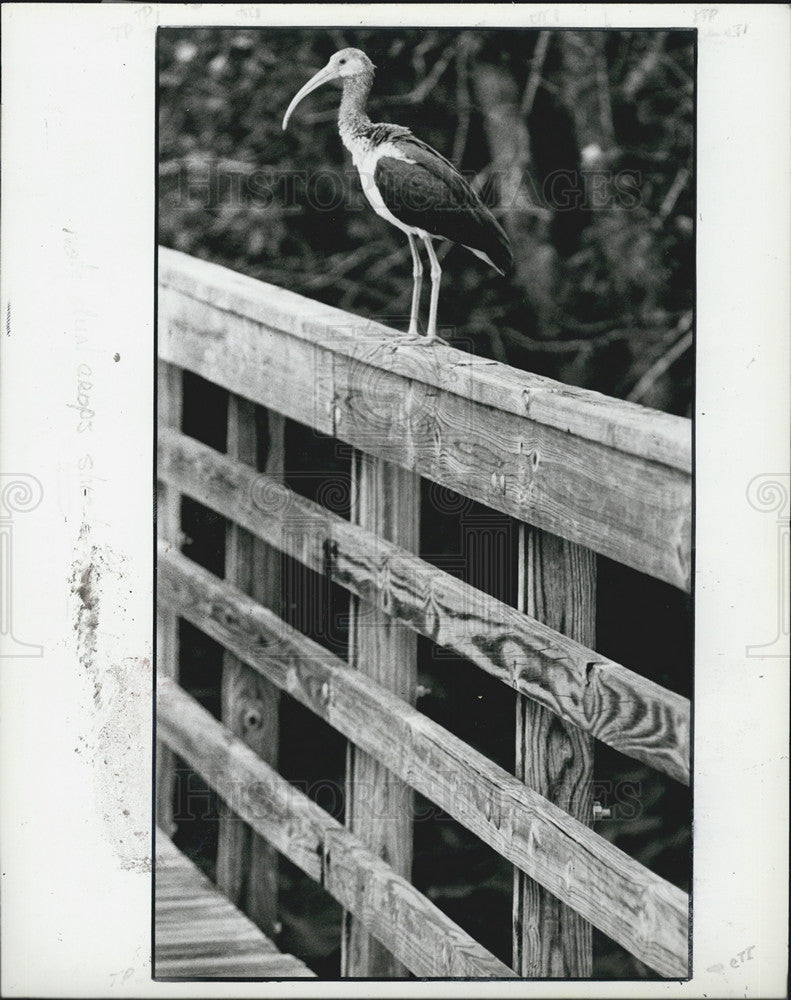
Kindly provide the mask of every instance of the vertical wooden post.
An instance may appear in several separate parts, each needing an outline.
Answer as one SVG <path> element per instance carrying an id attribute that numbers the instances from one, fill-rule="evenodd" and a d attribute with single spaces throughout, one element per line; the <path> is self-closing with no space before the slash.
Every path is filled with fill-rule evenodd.
<path id="1" fill-rule="evenodd" d="M 157 381 L 157 421 L 159 427 L 168 426 L 181 429 L 183 402 L 183 372 L 179 367 L 158 360 Z M 156 801 L 155 812 L 158 826 L 171 838 L 175 832 L 173 817 L 173 804 L 175 781 L 175 759 L 173 753 L 159 740 L 156 749 Z M 158 605 L 156 613 L 156 669 L 158 675 L 177 679 L 179 666 L 179 617 Z M 181 527 L 181 495 L 174 487 L 157 480 L 157 535 L 180 549 Z"/>
<path id="2" fill-rule="evenodd" d="M 270 937 L 277 933 L 278 858 L 275 850 L 234 814 L 230 805 L 221 803 L 217 866 L 217 884 L 234 904 L 244 912 Z M 223 722 L 235 734 L 243 739 L 268 764 L 277 767 L 279 747 L 279 690 L 227 651 L 224 655 L 221 693 Z M 228 523 L 226 538 L 226 580 L 282 616 L 282 578 L 280 553 L 235 524 Z M 264 412 L 265 424 L 257 427 L 256 407 L 245 399 L 229 395 L 227 454 L 258 468 L 272 476 L 282 478 L 284 465 L 284 417 L 271 411 Z"/>
<path id="3" fill-rule="evenodd" d="M 592 551 L 530 526 L 520 525 L 519 609 L 587 646 L 595 645 L 596 560 Z M 516 777 L 586 825 L 593 824 L 593 738 L 526 697 L 517 696 L 516 741 Z M 514 886 L 514 968 L 520 976 L 553 978 L 590 977 L 592 973 L 592 936 L 591 925 L 517 868 Z"/>
<path id="4" fill-rule="evenodd" d="M 410 879 L 413 853 L 413 790 L 371 757 L 349 743 L 346 778 L 346 825 L 401 875 Z M 355 451 L 352 462 L 352 521 L 413 552 L 419 551 L 420 477 L 384 461 Z M 415 704 L 417 675 L 415 633 L 365 602 L 352 597 L 349 659 L 352 666 L 384 685 L 410 704 Z M 407 978 L 408 970 L 400 963 L 347 912 L 344 916 L 342 943 L 342 977 Z"/>

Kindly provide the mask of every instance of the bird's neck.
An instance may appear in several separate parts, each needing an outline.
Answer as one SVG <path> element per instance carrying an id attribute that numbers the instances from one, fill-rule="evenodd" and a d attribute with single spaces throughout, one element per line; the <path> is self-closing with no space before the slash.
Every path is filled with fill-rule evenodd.
<path id="1" fill-rule="evenodd" d="M 372 124 L 365 111 L 367 99 L 373 83 L 373 71 L 347 78 L 343 81 L 343 90 L 338 119 L 340 133 L 343 143 L 350 150 L 354 141 L 360 139 Z"/>

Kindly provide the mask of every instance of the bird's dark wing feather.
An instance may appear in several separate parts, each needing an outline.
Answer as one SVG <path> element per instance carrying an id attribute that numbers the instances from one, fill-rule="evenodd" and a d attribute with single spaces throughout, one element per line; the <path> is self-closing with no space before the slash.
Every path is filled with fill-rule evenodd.
<path id="1" fill-rule="evenodd" d="M 433 235 L 445 238 L 486 254 L 497 269 L 504 273 L 511 269 L 513 261 L 508 237 L 492 214 L 469 184 L 447 160 L 425 143 L 408 133 L 391 138 L 406 160 L 385 156 L 380 156 L 375 169 L 374 180 L 387 207 L 394 216 L 408 225 L 423 229 Z"/>

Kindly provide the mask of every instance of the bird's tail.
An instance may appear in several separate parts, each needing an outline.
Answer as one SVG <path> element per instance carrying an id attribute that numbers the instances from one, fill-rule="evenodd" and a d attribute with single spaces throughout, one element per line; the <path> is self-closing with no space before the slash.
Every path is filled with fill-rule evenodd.
<path id="1" fill-rule="evenodd" d="M 504 230 L 490 212 L 484 208 L 486 213 L 485 224 L 480 227 L 475 246 L 464 243 L 465 247 L 496 270 L 503 276 L 507 276 L 513 269 L 513 256 L 510 241 Z"/>
<path id="2" fill-rule="evenodd" d="M 512 260 L 510 257 L 510 249 L 509 254 L 510 264 L 501 258 L 501 263 L 496 263 L 489 254 L 482 250 L 470 246 L 464 245 L 467 249 L 480 259 L 495 269 L 502 276 L 506 276 L 512 265 Z"/>
<path id="3" fill-rule="evenodd" d="M 494 226 L 490 228 L 491 239 L 488 254 L 491 264 L 504 276 L 508 275 L 513 269 L 513 254 L 509 238 L 500 224 L 494 219 Z"/>

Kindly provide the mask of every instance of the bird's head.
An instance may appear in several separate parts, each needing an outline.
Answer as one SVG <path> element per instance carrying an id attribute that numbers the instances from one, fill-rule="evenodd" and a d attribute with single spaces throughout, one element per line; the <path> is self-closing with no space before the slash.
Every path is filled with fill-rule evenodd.
<path id="1" fill-rule="evenodd" d="M 374 65 L 365 53 L 355 48 L 345 48 L 335 53 L 330 59 L 324 68 L 317 73 L 299 90 L 290 103 L 284 117 L 282 127 L 284 131 L 287 127 L 289 120 L 294 110 L 304 97 L 320 86 L 331 81 L 356 77 L 366 78 L 371 81 L 373 77 Z"/>

